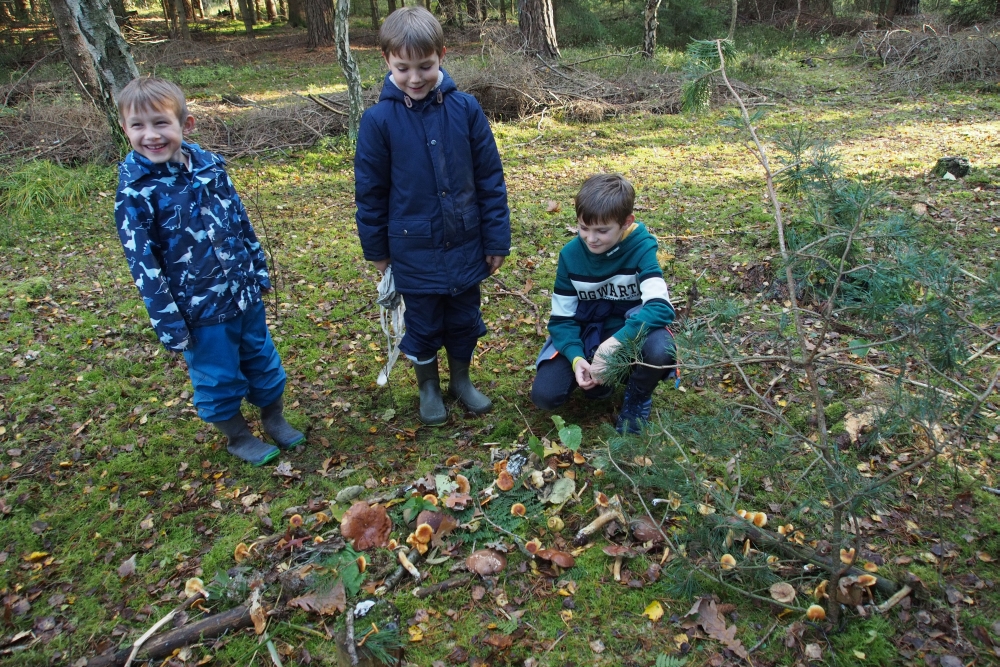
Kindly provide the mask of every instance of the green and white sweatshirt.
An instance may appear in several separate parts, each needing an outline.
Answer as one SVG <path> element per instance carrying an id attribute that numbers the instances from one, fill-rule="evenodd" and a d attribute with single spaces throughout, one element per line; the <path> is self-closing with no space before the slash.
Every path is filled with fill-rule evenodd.
<path id="1" fill-rule="evenodd" d="M 604 339 L 611 334 L 620 341 L 626 341 L 638 335 L 642 329 L 650 330 L 667 326 L 674 320 L 675 314 L 657 257 L 658 240 L 641 223 L 631 225 L 617 245 L 602 255 L 593 254 L 578 236 L 565 245 L 559 254 L 556 280 L 552 298 L 552 311 L 548 327 L 555 348 L 571 361 L 585 356 L 581 333 L 589 322 L 584 314 L 603 301 L 614 301 L 615 311 L 622 313 L 637 306 L 642 307 L 626 319 L 620 315 L 613 315 L 604 320 Z"/>

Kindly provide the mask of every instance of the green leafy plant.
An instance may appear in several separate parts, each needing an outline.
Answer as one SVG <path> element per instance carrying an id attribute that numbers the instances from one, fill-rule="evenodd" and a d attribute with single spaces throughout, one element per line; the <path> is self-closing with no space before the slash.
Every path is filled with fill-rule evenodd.
<path id="1" fill-rule="evenodd" d="M 552 420 L 558 431 L 558 436 L 563 446 L 572 451 L 578 451 L 582 442 L 582 429 L 576 424 L 567 425 L 561 416 L 553 415 Z"/>

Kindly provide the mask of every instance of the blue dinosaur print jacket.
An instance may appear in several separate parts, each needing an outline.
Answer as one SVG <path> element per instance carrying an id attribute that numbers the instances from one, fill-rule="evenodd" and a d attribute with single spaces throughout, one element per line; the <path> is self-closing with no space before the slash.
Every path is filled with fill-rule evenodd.
<path id="1" fill-rule="evenodd" d="M 181 351 L 193 345 L 193 330 L 200 326 L 219 324 L 238 316 L 261 300 L 261 292 L 271 287 L 264 251 L 254 232 L 246 212 L 225 169 L 222 157 L 185 142 L 182 148 L 191 158 L 191 170 L 178 163 L 156 164 L 132 150 L 119 167 L 119 183 L 115 206 L 115 219 L 129 268 L 146 306 L 153 327 L 160 341 L 167 349 Z"/>
<path id="2" fill-rule="evenodd" d="M 378 103 L 366 111 L 360 124 L 355 157 L 356 221 L 365 260 L 391 260 L 396 289 L 403 294 L 458 294 L 489 277 L 485 255 L 509 255 L 511 243 L 510 215 L 502 164 L 490 126 L 475 97 L 459 91 L 450 76 L 443 70 L 442 83 L 422 100 L 413 101 L 386 76 Z"/>

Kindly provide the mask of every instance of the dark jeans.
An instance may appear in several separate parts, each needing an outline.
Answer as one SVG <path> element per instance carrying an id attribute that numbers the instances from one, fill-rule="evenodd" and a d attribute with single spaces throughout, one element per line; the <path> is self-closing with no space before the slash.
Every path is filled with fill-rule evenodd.
<path id="1" fill-rule="evenodd" d="M 449 355 L 460 361 L 471 361 L 478 339 L 488 333 L 480 313 L 480 288 L 478 284 L 458 295 L 438 294 L 402 294 L 405 306 L 404 317 L 406 330 L 399 349 L 408 356 L 423 360 L 433 357 L 441 347 L 445 347 Z"/>
<path id="2" fill-rule="evenodd" d="M 575 378 L 570 360 L 560 354 L 539 364 L 536 376 L 531 389 L 531 399 L 535 406 L 543 410 L 552 410 L 565 403 L 578 385 Z M 673 337 L 667 329 L 661 328 L 649 333 L 642 349 L 642 361 L 652 366 L 671 366 L 675 364 L 675 349 Z M 673 369 L 667 368 L 652 368 L 648 366 L 635 364 L 628 381 L 643 393 L 652 393 L 658 383 L 669 375 Z M 583 393 L 589 398 L 606 398 L 609 394 L 609 388 L 600 385 Z"/>

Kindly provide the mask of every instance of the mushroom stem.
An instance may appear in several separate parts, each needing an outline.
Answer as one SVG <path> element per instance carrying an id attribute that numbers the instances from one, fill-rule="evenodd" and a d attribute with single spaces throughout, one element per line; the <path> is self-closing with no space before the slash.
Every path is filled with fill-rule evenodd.
<path id="1" fill-rule="evenodd" d="M 614 580 L 617 582 L 621 581 L 621 574 L 622 556 L 616 556 L 613 567 L 613 572 Z"/>
<path id="2" fill-rule="evenodd" d="M 419 571 L 408 558 L 406 553 L 401 549 L 398 553 L 398 559 L 403 568 L 418 582 L 421 582 L 422 576 Z"/>
<path id="3" fill-rule="evenodd" d="M 585 544 L 590 536 L 596 533 L 604 526 L 612 521 L 618 520 L 623 526 L 628 523 L 626 518 L 623 513 L 619 496 L 617 494 L 610 498 L 607 507 L 602 509 L 600 515 L 589 524 L 578 531 L 574 539 L 574 543 L 577 547 Z"/>

